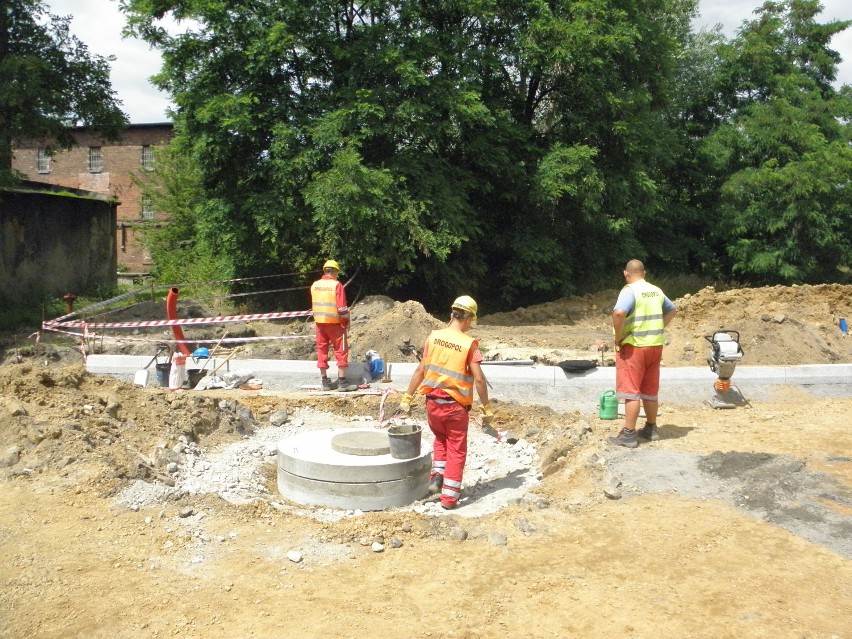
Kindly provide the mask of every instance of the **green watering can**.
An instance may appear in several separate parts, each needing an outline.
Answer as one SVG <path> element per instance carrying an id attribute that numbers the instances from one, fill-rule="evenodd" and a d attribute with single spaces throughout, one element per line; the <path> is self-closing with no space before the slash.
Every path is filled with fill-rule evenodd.
<path id="1" fill-rule="evenodd" d="M 600 396 L 599 409 L 599 415 L 600 419 L 609 420 L 617 419 L 618 415 L 618 400 L 614 390 L 607 390 Z"/>

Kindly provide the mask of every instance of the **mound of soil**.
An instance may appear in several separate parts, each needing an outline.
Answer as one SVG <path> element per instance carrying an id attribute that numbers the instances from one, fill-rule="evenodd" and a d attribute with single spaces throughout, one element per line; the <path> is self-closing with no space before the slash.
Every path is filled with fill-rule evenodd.
<path id="1" fill-rule="evenodd" d="M 852 360 L 852 341 L 838 329 L 838 319 L 852 316 L 852 286 L 836 285 L 735 289 L 719 292 L 710 287 L 674 300 L 679 312 L 667 329 L 667 345 L 664 351 L 664 366 L 703 366 L 711 349 L 706 337 L 718 331 L 737 331 L 744 353 L 742 365 L 785 365 L 841 363 Z M 609 343 L 612 337 L 611 313 L 618 291 L 609 291 L 591 296 L 573 297 L 509 313 L 501 313 L 483 317 L 474 332 L 480 339 L 489 359 L 507 359 L 531 357 L 539 362 L 553 365 L 565 359 L 593 359 L 601 356 L 599 342 Z M 611 350 L 604 351 L 604 364 L 612 364 Z"/>

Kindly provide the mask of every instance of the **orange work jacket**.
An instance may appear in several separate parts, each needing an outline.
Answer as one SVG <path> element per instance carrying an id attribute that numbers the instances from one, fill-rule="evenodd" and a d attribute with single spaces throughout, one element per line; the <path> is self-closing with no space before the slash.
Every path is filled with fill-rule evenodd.
<path id="1" fill-rule="evenodd" d="M 472 406 L 474 379 L 470 373 L 468 362 L 471 349 L 475 344 L 476 340 L 459 331 L 447 328 L 434 331 L 429 336 L 423 362 L 424 366 L 424 379 L 418 388 L 417 393 L 425 396 L 435 390 L 440 389 L 464 406 Z"/>
<path id="2" fill-rule="evenodd" d="M 342 286 L 337 279 L 330 278 L 323 278 L 314 282 L 311 287 L 312 310 L 314 319 L 316 323 L 325 324 L 343 324 L 343 315 L 348 315 L 348 308 L 344 307 L 343 314 L 338 306 L 337 291 L 337 287 Z"/>

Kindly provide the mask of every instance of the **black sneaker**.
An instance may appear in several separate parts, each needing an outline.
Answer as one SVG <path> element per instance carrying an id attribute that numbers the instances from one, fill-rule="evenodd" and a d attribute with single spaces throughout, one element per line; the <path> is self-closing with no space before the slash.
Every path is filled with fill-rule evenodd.
<path id="1" fill-rule="evenodd" d="M 431 494 L 435 494 L 440 492 L 442 488 L 443 482 L 443 476 L 439 474 L 435 474 L 431 479 L 429 484 L 428 489 Z"/>
<path id="2" fill-rule="evenodd" d="M 339 378 L 337 385 L 337 390 L 340 392 L 351 392 L 357 390 L 357 385 L 351 384 L 345 379 Z"/>
<path id="3" fill-rule="evenodd" d="M 336 381 L 332 382 L 329 378 L 325 377 L 322 380 L 322 391 L 329 391 L 334 390 L 338 387 L 338 383 Z"/>
<path id="4" fill-rule="evenodd" d="M 622 446 L 629 448 L 636 448 L 638 445 L 636 431 L 629 431 L 622 429 L 617 437 L 609 437 L 608 442 L 613 445 Z"/>
<path id="5" fill-rule="evenodd" d="M 658 441 L 660 438 L 658 433 L 656 424 L 646 424 L 643 428 L 638 431 L 638 436 L 646 440 L 653 441 Z"/>

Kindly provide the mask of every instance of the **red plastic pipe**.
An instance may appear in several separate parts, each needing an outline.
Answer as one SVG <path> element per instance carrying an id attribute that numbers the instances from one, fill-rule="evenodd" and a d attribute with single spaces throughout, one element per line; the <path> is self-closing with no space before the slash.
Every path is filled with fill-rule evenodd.
<path id="1" fill-rule="evenodd" d="M 178 288 L 172 287 L 169 291 L 166 302 L 166 310 L 167 318 L 171 320 L 178 319 L 177 310 Z M 177 344 L 178 349 L 186 356 L 190 356 L 191 352 L 186 344 L 181 326 L 172 326 L 171 328 Z"/>

